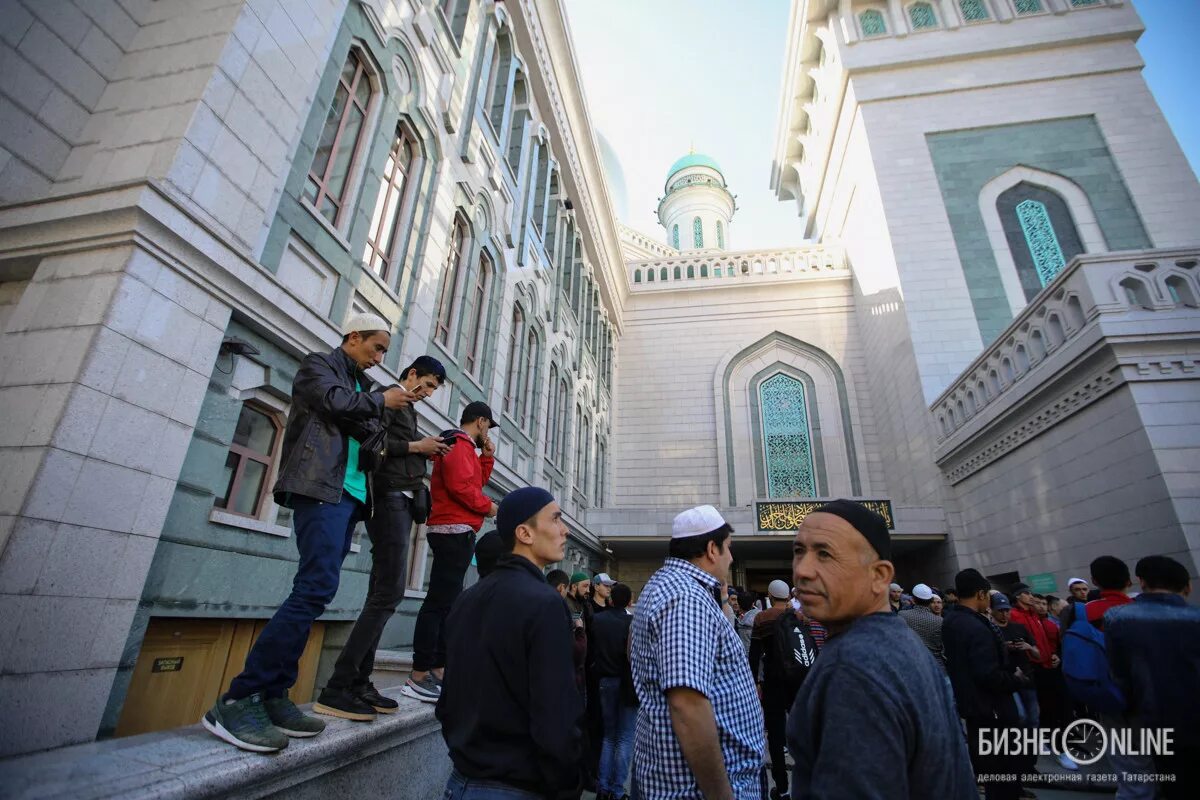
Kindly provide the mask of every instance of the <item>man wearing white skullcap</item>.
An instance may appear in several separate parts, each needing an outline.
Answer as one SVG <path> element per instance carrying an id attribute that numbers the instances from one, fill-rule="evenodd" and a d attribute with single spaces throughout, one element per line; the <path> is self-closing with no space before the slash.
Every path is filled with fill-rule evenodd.
<path id="1" fill-rule="evenodd" d="M 342 344 L 329 352 L 310 352 L 301 363 L 292 383 L 292 404 L 283 437 L 279 473 L 273 488 L 275 503 L 293 510 L 294 541 L 301 557 L 291 593 L 263 629 L 246 658 L 244 668 L 201 721 L 215 736 L 251 752 L 275 752 L 287 746 L 290 737 L 312 737 L 322 732 L 325 722 L 301 712 L 286 695 L 297 679 L 298 665 L 313 624 L 337 592 L 341 566 L 357 523 L 370 515 L 367 475 L 359 466 L 360 444 L 381 427 L 383 410 L 410 404 L 417 396 L 400 386 L 367 392 L 373 381 L 363 371 L 380 364 L 390 344 L 390 324 L 374 314 L 353 314 L 342 328 Z M 364 722 L 375 718 L 375 708 L 354 696 L 320 711 Z"/>
<path id="2" fill-rule="evenodd" d="M 899 611 L 899 615 L 918 636 L 936 659 L 944 668 L 945 660 L 941 630 L 943 619 L 932 611 L 931 605 L 935 595 L 932 588 L 922 582 L 912 588 L 914 607 Z"/>

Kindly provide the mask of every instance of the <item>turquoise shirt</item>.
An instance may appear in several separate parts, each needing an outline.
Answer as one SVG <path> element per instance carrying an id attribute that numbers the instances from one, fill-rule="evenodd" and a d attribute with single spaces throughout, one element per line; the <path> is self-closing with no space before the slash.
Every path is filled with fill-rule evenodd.
<path id="1" fill-rule="evenodd" d="M 367 503 L 367 476 L 359 467 L 359 459 L 360 443 L 352 436 L 347 436 L 348 442 L 347 464 L 344 485 L 344 491 L 363 503 Z M 362 391 L 361 387 L 356 380 L 356 391 Z"/>

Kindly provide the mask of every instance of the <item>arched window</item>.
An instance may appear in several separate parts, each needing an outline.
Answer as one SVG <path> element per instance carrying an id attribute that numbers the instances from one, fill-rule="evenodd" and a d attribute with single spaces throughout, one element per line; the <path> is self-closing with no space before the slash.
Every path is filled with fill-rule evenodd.
<path id="1" fill-rule="evenodd" d="M 1151 299 L 1145 283 L 1137 278 L 1130 277 L 1121 280 L 1119 285 L 1124 290 L 1126 299 L 1130 305 L 1136 308 L 1151 308 Z"/>
<path id="2" fill-rule="evenodd" d="M 552 463 L 556 461 L 559 444 L 558 439 L 560 434 L 559 421 L 559 403 L 560 399 L 559 386 L 559 374 L 557 366 L 551 362 L 549 373 L 549 381 L 548 402 L 546 419 L 547 439 L 547 459 Z"/>
<path id="3" fill-rule="evenodd" d="M 693 221 L 693 246 L 697 248 L 703 248 L 704 246 L 703 230 L 701 218 L 697 216 Z"/>
<path id="4" fill-rule="evenodd" d="M 484 351 L 483 343 L 486 327 L 487 300 L 493 271 L 491 259 L 486 252 L 481 252 L 470 299 L 470 316 L 467 326 L 465 364 L 467 372 L 473 375 L 478 375 L 479 357 Z"/>
<path id="5" fill-rule="evenodd" d="M 569 390 L 565 377 L 560 379 L 558 390 L 559 391 L 558 408 L 559 417 L 557 438 L 559 450 L 555 454 L 555 459 L 558 465 L 565 471 L 567 464 L 566 448 L 567 444 L 567 430 L 569 422 Z"/>
<path id="6" fill-rule="evenodd" d="M 449 346 L 450 334 L 454 319 L 455 306 L 459 293 L 459 284 L 463 270 L 462 262 L 466 255 L 467 226 L 465 221 L 460 215 L 456 215 L 443 275 L 442 291 L 439 300 L 435 333 L 435 337 L 443 346 Z"/>
<path id="7" fill-rule="evenodd" d="M 762 441 L 769 497 L 815 497 L 816 489 L 809 424 L 803 382 L 785 373 L 777 373 L 759 384 L 759 397 L 762 426 Z"/>
<path id="8" fill-rule="evenodd" d="M 689 264 L 687 267 L 687 278 L 691 279 L 695 278 L 695 268 L 693 264 Z"/>
<path id="9" fill-rule="evenodd" d="M 716 234 L 718 247 L 723 249 L 725 246 L 725 241 L 723 224 L 719 219 L 716 223 Z"/>
<path id="10" fill-rule="evenodd" d="M 973 22 L 984 21 L 990 19 L 990 15 L 986 6 L 983 0 L 959 0 L 959 7 L 964 20 L 969 23 Z"/>
<path id="11" fill-rule="evenodd" d="M 654 268 L 650 267 L 647 271 L 647 282 L 654 282 L 656 273 Z"/>
<path id="12" fill-rule="evenodd" d="M 467 15 L 470 8 L 471 0 L 441 0 L 440 7 L 456 43 L 461 45 L 465 31 Z"/>
<path id="13" fill-rule="evenodd" d="M 584 429 L 585 421 L 582 406 L 577 403 L 576 408 L 576 424 L 574 478 L 576 486 L 582 488 L 583 482 L 584 442 Z"/>
<path id="14" fill-rule="evenodd" d="M 528 93 L 524 76 L 518 71 L 514 79 L 512 94 L 513 105 L 507 138 L 507 161 L 515 176 L 519 169 L 522 151 L 524 144 L 524 130 L 525 122 L 531 118 L 528 102 Z"/>
<path id="15" fill-rule="evenodd" d="M 371 83 L 371 73 L 364 58 L 355 49 L 351 49 L 340 74 L 338 84 L 318 142 L 302 194 L 303 198 L 313 206 L 319 214 L 336 226 L 339 222 L 351 171 L 359 151 L 365 122 L 375 93 Z"/>
<path id="16" fill-rule="evenodd" d="M 492 58 L 487 78 L 488 83 L 483 108 L 499 140 L 502 128 L 512 69 L 512 48 L 508 29 L 500 30 L 493 45 Z"/>
<path id="17" fill-rule="evenodd" d="M 368 233 L 363 259 L 367 266 L 384 280 L 388 280 L 401 219 L 411 207 L 409 176 L 415 159 L 416 144 L 402 126 L 397 131 L 385 163 L 380 188 Z"/>
<path id="18" fill-rule="evenodd" d="M 672 226 L 672 246 L 676 249 L 680 249 L 680 236 L 678 223 Z"/>
<path id="19" fill-rule="evenodd" d="M 718 278 L 723 277 L 722 267 L 718 265 L 714 267 L 714 277 Z M 707 265 L 703 265 L 702 268 L 702 273 L 708 273 L 707 272 Z M 705 274 L 702 276 L 707 277 L 707 274 Z"/>
<path id="20" fill-rule="evenodd" d="M 996 204 L 1022 288 L 1027 300 L 1032 300 L 1063 268 L 1075 255 L 1082 253 L 1084 249 L 1068 206 L 1061 196 L 1051 190 L 1022 181 L 999 195 Z"/>
<path id="21" fill-rule="evenodd" d="M 879 10 L 871 9 L 864 12 L 859 15 L 859 22 L 862 34 L 866 38 L 877 36 L 886 35 L 887 31 L 886 23 L 883 15 Z"/>
<path id="22" fill-rule="evenodd" d="M 1015 0 L 1015 10 L 1018 15 L 1024 15 L 1041 13 L 1044 9 L 1041 0 Z"/>
<path id="23" fill-rule="evenodd" d="M 908 13 L 911 25 L 914 30 L 920 30 L 938 28 L 938 21 L 935 13 L 931 5 L 925 2 L 917 2 L 908 7 Z"/>
<path id="24" fill-rule="evenodd" d="M 527 331 L 521 366 L 521 393 L 518 398 L 520 409 L 518 416 L 519 422 L 523 429 L 529 430 L 530 422 L 533 412 L 537 379 L 537 369 L 540 351 L 540 340 L 536 330 L 531 325 Z"/>
<path id="25" fill-rule="evenodd" d="M 595 496 L 592 504 L 597 507 L 603 507 L 605 494 L 606 452 L 606 446 L 602 440 L 597 447 L 595 491 Z"/>
<path id="26" fill-rule="evenodd" d="M 505 384 L 505 409 L 513 418 L 517 417 L 517 407 L 521 362 L 522 347 L 525 336 L 525 321 L 523 311 L 519 305 L 514 305 L 511 324 L 509 350 Z"/>
<path id="27" fill-rule="evenodd" d="M 1196 296 L 1187 280 L 1183 277 L 1178 275 L 1172 275 L 1166 279 L 1165 284 L 1168 294 L 1174 304 L 1180 306 L 1197 307 L 1197 302 Z"/>
<path id="28" fill-rule="evenodd" d="M 661 281 L 668 281 L 668 270 L 664 265 L 660 270 L 659 277 Z"/>
<path id="29" fill-rule="evenodd" d="M 680 280 L 682 277 L 681 266 L 676 265 L 673 270 L 673 280 Z"/>
<path id="30" fill-rule="evenodd" d="M 634 270 L 634 283 L 642 283 L 642 270 L 639 268 Z"/>
<path id="31" fill-rule="evenodd" d="M 549 180 L 549 143 L 537 142 L 537 158 L 535 166 L 534 195 L 534 204 L 532 220 L 537 231 L 541 232 L 545 231 L 545 213 L 547 206 L 547 191 Z"/>

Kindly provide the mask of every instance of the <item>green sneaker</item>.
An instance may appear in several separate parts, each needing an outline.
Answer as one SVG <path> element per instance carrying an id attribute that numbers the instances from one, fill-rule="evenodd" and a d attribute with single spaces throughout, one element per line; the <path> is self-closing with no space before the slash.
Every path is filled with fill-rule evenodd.
<path id="1" fill-rule="evenodd" d="M 315 717 L 304 714 L 291 700 L 285 696 L 278 698 L 268 698 L 263 702 L 268 716 L 274 727 L 290 737 L 303 738 L 312 737 L 322 732 L 326 726 L 325 722 Z"/>
<path id="2" fill-rule="evenodd" d="M 288 737 L 273 726 L 260 695 L 256 693 L 237 701 L 227 701 L 220 697 L 215 705 L 206 713 L 201 722 L 215 736 L 244 750 L 262 753 L 274 752 L 284 749 L 288 743 Z"/>

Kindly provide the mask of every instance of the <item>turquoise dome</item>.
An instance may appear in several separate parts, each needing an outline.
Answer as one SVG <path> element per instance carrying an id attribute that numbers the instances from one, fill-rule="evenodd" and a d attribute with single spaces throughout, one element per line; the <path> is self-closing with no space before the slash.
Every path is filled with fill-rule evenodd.
<path id="1" fill-rule="evenodd" d="M 699 153 L 691 153 L 677 160 L 670 168 L 667 175 L 668 182 L 672 176 L 683 169 L 696 166 L 703 166 L 722 172 L 716 161 L 710 156 Z"/>

